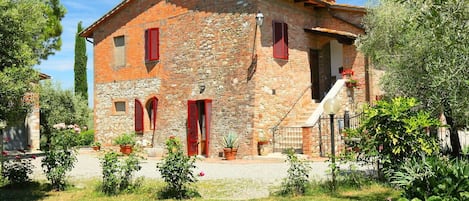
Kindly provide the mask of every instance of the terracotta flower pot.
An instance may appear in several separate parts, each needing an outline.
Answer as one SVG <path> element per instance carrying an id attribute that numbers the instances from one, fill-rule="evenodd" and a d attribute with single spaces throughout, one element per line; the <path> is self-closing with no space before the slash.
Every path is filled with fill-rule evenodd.
<path id="1" fill-rule="evenodd" d="M 354 88 L 357 87 L 357 83 L 355 82 L 346 82 L 346 87 L 350 88 Z"/>
<path id="2" fill-rule="evenodd" d="M 100 146 L 92 146 L 93 150 L 95 151 L 99 151 L 100 150 Z"/>
<path id="3" fill-rule="evenodd" d="M 234 160 L 236 159 L 237 149 L 238 148 L 224 148 L 224 156 L 226 160 Z"/>
<path id="4" fill-rule="evenodd" d="M 128 154 L 132 153 L 132 146 L 128 145 L 121 145 L 120 148 L 120 152 L 124 154 L 125 155 L 130 155 Z"/>

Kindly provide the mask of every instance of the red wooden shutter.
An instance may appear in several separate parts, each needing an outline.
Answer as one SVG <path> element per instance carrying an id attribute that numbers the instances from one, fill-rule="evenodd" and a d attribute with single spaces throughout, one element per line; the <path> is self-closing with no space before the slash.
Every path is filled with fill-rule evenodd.
<path id="1" fill-rule="evenodd" d="M 188 155 L 190 156 L 197 155 L 198 153 L 198 124 L 197 126 L 198 118 L 198 114 L 196 101 L 190 100 L 188 102 L 188 108 L 187 129 L 187 139 Z"/>
<path id="2" fill-rule="evenodd" d="M 212 101 L 213 100 L 205 100 L 205 132 L 206 136 L 205 143 L 205 149 L 204 149 L 206 152 L 206 157 L 209 157 L 209 145 L 210 139 L 211 121 Z"/>
<path id="3" fill-rule="evenodd" d="M 145 31 L 145 49 L 146 49 L 145 53 L 145 57 L 146 61 L 154 61 L 159 60 L 159 28 L 152 28 Z"/>
<path id="4" fill-rule="evenodd" d="M 274 58 L 283 59 L 288 59 L 288 27 L 286 23 L 277 22 L 273 21 L 273 56 Z"/>
<path id="5" fill-rule="evenodd" d="M 151 118 L 152 122 L 152 126 L 154 126 L 150 129 L 156 130 L 156 126 L 157 112 L 158 103 L 158 99 L 157 97 L 153 97 L 152 100 L 152 120 Z"/>
<path id="6" fill-rule="evenodd" d="M 135 131 L 138 132 L 143 132 L 144 130 L 144 109 L 142 103 L 137 99 L 135 99 L 135 111 L 134 109 L 135 115 L 134 119 L 135 121 Z"/>

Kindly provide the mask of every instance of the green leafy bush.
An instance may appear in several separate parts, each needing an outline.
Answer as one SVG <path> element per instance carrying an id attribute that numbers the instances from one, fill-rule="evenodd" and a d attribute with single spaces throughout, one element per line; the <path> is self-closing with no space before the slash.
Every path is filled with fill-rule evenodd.
<path id="1" fill-rule="evenodd" d="M 281 189 L 280 190 L 279 195 L 286 196 L 295 196 L 304 195 L 309 187 L 309 172 L 311 168 L 309 164 L 304 161 L 299 159 L 295 154 L 294 148 L 287 150 L 287 162 L 289 163 L 288 176 L 289 177 L 285 178 L 281 185 Z"/>
<path id="2" fill-rule="evenodd" d="M 80 133 L 79 145 L 83 146 L 87 146 L 91 145 L 94 141 L 94 130 L 88 130 Z"/>
<path id="3" fill-rule="evenodd" d="M 406 160 L 401 167 L 395 172 L 391 178 L 392 182 L 404 190 L 403 196 L 408 199 L 433 200 L 469 200 L 469 162 L 466 160 L 460 160 L 456 159 L 450 160 L 435 156 L 426 157 L 424 156 L 420 158 L 414 158 Z"/>
<path id="4" fill-rule="evenodd" d="M 351 151 L 347 151 L 342 153 L 337 157 L 339 163 L 336 165 L 337 179 L 337 186 L 347 189 L 359 189 L 364 186 L 368 186 L 372 184 L 376 178 L 371 177 L 366 171 L 357 169 L 360 164 L 349 161 L 353 161 L 357 157 L 355 152 Z M 347 169 L 343 169 L 344 166 L 348 167 Z"/>
<path id="5" fill-rule="evenodd" d="M 139 187 L 141 183 L 140 180 L 136 181 L 133 181 L 133 174 L 141 169 L 139 158 L 133 154 L 130 154 L 129 156 L 119 160 L 118 155 L 116 152 L 111 151 L 106 153 L 100 161 L 102 167 L 103 181 L 100 189 L 104 193 L 108 195 L 115 195 L 125 191 L 129 192 Z"/>
<path id="6" fill-rule="evenodd" d="M 24 184 L 30 182 L 31 180 L 28 176 L 33 173 L 33 170 L 34 166 L 31 162 L 31 159 L 35 159 L 37 157 L 33 155 L 31 158 L 19 155 L 17 155 L 14 159 L 6 160 L 3 165 L 2 174 L 2 175 L 9 183 L 13 185 Z"/>
<path id="7" fill-rule="evenodd" d="M 417 100 L 413 98 L 393 98 L 390 102 L 384 101 L 378 101 L 375 106 L 369 107 L 364 110 L 364 117 L 362 122 L 358 128 L 347 130 L 348 137 L 353 138 L 360 139 L 360 142 L 356 144 L 364 161 L 373 163 L 379 160 L 385 170 L 391 170 L 399 166 L 407 158 L 413 158 L 418 157 L 423 153 L 429 155 L 438 152 L 439 147 L 436 136 L 428 133 L 428 128 L 439 126 L 439 120 L 431 118 L 430 114 L 419 109 L 419 104 Z"/>
<path id="8" fill-rule="evenodd" d="M 193 169 L 197 167 L 194 165 L 196 158 L 187 156 L 182 150 L 182 146 L 180 141 L 174 137 L 170 137 L 166 142 L 167 156 L 163 158 L 162 162 L 158 163 L 157 167 L 162 177 L 166 183 L 166 187 L 162 191 L 158 193 L 158 197 L 164 199 L 168 199 L 172 198 L 177 199 L 187 199 L 200 196 L 196 189 L 191 188 L 190 184 L 198 181 L 194 174 Z"/>
<path id="9" fill-rule="evenodd" d="M 66 184 L 66 173 L 72 170 L 77 160 L 76 151 L 75 147 L 78 145 L 78 136 L 76 132 L 72 129 L 65 129 L 65 127 L 58 127 L 56 131 L 55 130 L 51 136 L 51 144 L 48 150 L 45 151 L 45 156 L 42 160 L 42 167 L 47 179 L 50 181 L 53 188 L 59 191 L 61 190 L 65 190 Z"/>

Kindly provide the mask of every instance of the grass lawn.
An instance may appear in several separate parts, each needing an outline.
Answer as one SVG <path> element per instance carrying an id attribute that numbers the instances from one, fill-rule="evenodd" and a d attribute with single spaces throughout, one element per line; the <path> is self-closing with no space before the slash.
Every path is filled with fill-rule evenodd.
<path id="1" fill-rule="evenodd" d="M 83 201 L 111 201 L 124 200 L 122 201 L 138 200 L 142 201 L 147 200 L 156 200 L 156 192 L 164 186 L 164 182 L 160 180 L 145 180 L 142 186 L 136 192 L 109 197 L 95 190 L 99 185 L 99 178 L 92 180 L 76 180 L 70 182 L 74 185 L 63 192 L 59 192 L 51 191 L 45 182 L 34 182 L 26 186 L 20 187 L 13 187 L 5 186 L 0 188 L 0 200 L 8 200 L 23 201 L 39 200 L 54 201 L 58 200 L 65 201 L 74 201 L 78 200 Z M 368 200 L 372 201 L 379 200 L 385 200 L 389 197 L 396 201 L 399 196 L 399 192 L 391 188 L 378 184 L 372 184 L 359 189 L 339 190 L 336 194 L 332 195 L 324 190 L 318 190 L 313 187 L 311 195 L 300 197 L 283 197 L 271 196 L 252 200 L 266 201 L 289 200 L 303 201 L 316 200 L 334 201 L 349 200 Z M 202 197 L 194 200 L 244 200 L 249 196 L 247 194 L 255 195 L 250 197 L 260 197 L 257 191 L 265 191 L 260 182 L 246 179 L 244 180 L 216 180 L 200 181 L 196 184 Z M 263 196 L 266 196 L 266 191 Z"/>

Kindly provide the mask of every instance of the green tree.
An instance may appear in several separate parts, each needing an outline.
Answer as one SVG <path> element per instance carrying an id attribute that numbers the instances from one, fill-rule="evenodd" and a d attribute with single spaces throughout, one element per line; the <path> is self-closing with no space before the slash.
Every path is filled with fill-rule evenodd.
<path id="1" fill-rule="evenodd" d="M 5 120 L 10 123 L 17 120 L 24 119 L 25 115 L 31 107 L 31 102 L 27 102 L 23 101 L 24 95 L 28 92 L 33 92 L 35 87 L 31 83 L 37 82 L 38 76 L 36 71 L 32 67 L 40 62 L 41 59 L 45 59 L 56 51 L 60 49 L 61 43 L 60 36 L 62 32 L 60 21 L 64 16 L 65 12 L 65 8 L 61 5 L 59 0 L 0 0 L 0 120 Z"/>
<path id="2" fill-rule="evenodd" d="M 87 76 L 86 67 L 87 63 L 86 46 L 85 38 L 79 36 L 79 34 L 83 29 L 81 20 L 78 24 L 77 28 L 77 32 L 75 38 L 75 62 L 74 66 L 75 78 L 75 94 L 81 94 L 86 100 L 88 99 L 88 95 L 87 90 L 88 90 L 87 81 Z"/>
<path id="3" fill-rule="evenodd" d="M 83 99 L 80 95 L 74 95 L 71 90 L 62 90 L 59 85 L 53 85 L 51 81 L 46 81 L 41 83 L 40 92 L 40 104 L 41 108 L 40 113 L 40 121 L 42 137 L 44 137 L 50 145 L 50 138 L 54 131 L 53 125 L 61 123 L 65 123 L 66 125 L 75 124 L 82 126 L 85 125 L 88 119 L 89 111 L 87 104 L 87 100 Z M 42 147 L 47 149 L 49 147 Z"/>
<path id="4" fill-rule="evenodd" d="M 382 83 L 384 90 L 391 96 L 415 97 L 422 101 L 424 107 L 434 115 L 444 114 L 449 125 L 452 150 L 452 155 L 458 155 L 461 149 L 457 132 L 459 127 L 466 126 L 469 121 L 469 72 L 469 0 L 415 0 L 411 1 L 397 0 L 382 0 L 378 6 L 370 9 L 364 20 L 367 34 L 359 38 L 358 43 L 359 49 L 370 57 L 375 66 L 386 70 Z"/>

